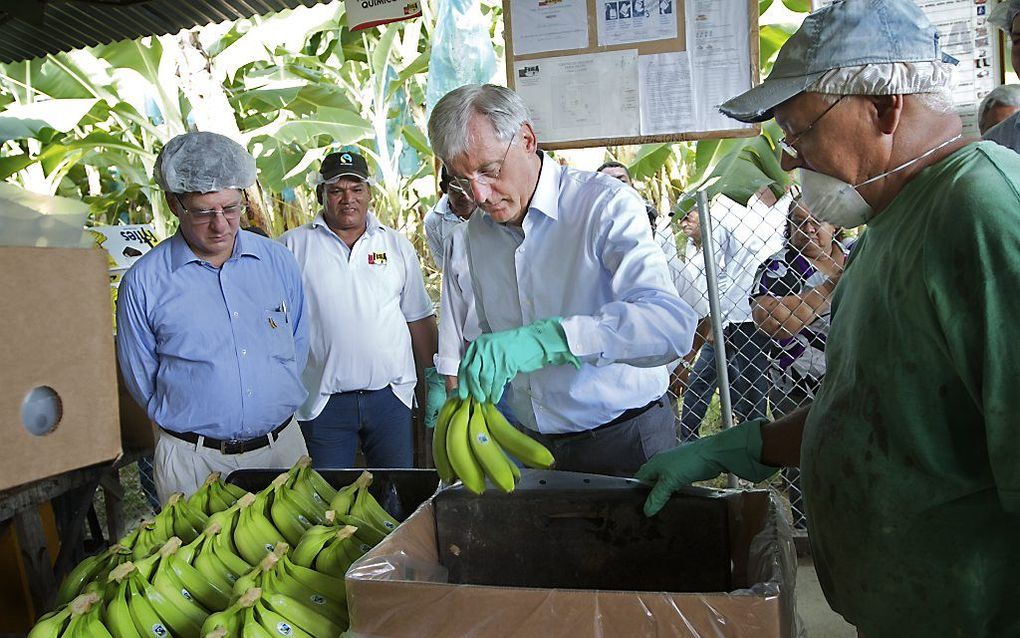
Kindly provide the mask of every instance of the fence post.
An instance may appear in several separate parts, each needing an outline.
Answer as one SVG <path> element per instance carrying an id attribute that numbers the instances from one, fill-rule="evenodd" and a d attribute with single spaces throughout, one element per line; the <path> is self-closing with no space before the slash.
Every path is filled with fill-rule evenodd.
<path id="1" fill-rule="evenodd" d="M 700 225 L 701 241 L 704 260 L 712 331 L 715 347 L 717 379 L 720 400 L 722 428 L 727 429 L 733 426 L 730 390 L 725 345 L 720 307 L 717 266 L 712 223 L 706 190 L 702 189 L 697 194 L 697 203 Z M 736 478 L 731 474 L 727 479 L 730 487 L 736 487 Z"/>

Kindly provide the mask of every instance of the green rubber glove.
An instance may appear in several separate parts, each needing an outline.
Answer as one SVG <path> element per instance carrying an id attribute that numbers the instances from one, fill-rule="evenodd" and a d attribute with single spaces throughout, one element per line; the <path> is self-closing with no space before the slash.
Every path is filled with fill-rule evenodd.
<path id="1" fill-rule="evenodd" d="M 760 462 L 762 446 L 761 428 L 766 419 L 747 421 L 712 436 L 706 437 L 657 454 L 649 460 L 640 468 L 635 476 L 638 480 L 655 483 L 644 505 L 645 516 L 653 516 L 661 510 L 673 492 L 696 481 L 710 480 L 720 474 L 730 472 L 743 479 L 757 483 L 770 477 L 780 469 L 764 465 Z"/>
<path id="2" fill-rule="evenodd" d="M 425 368 L 425 377 L 427 385 L 427 394 L 425 416 L 425 426 L 428 428 L 434 428 L 436 424 L 438 414 L 440 409 L 447 399 L 447 394 L 443 378 L 439 375 L 435 367 Z"/>
<path id="3" fill-rule="evenodd" d="M 532 372 L 548 365 L 570 364 L 579 369 L 581 363 L 569 350 L 565 333 L 560 323 L 561 318 L 554 317 L 512 330 L 483 334 L 469 346 L 460 364 L 458 378 L 458 394 L 464 401 L 469 395 L 479 402 L 498 403 L 507 383 L 521 372 Z"/>

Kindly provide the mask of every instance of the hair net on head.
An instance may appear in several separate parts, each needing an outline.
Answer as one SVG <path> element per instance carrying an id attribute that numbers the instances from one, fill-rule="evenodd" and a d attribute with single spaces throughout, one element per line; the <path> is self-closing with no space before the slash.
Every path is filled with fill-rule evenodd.
<path id="1" fill-rule="evenodd" d="M 1020 0 L 1008 0 L 998 4 L 993 7 L 988 16 L 988 22 L 992 25 L 1008 33 L 1011 31 L 1014 18 L 1020 13 Z"/>
<path id="2" fill-rule="evenodd" d="M 154 180 L 164 191 L 172 193 L 209 193 L 227 189 L 246 189 L 256 182 L 256 164 L 254 158 L 238 143 L 225 136 L 210 132 L 191 132 L 172 138 L 163 148 L 156 159 L 153 175 Z"/>

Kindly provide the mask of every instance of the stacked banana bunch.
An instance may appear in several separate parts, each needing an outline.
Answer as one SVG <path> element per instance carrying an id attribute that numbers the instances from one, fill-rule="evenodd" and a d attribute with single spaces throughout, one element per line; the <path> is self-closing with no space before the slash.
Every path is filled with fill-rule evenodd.
<path id="1" fill-rule="evenodd" d="M 137 638 L 184 638 L 270 636 L 334 638 L 347 629 L 348 621 L 344 575 L 351 564 L 384 538 L 398 524 L 368 491 L 373 476 L 366 471 L 352 484 L 337 491 L 311 468 L 307 456 L 256 495 L 224 483 L 218 474 L 211 475 L 201 489 L 187 500 L 177 493 L 170 498 L 162 512 L 103 553 L 80 563 L 61 586 L 57 610 L 41 618 L 28 638 L 86 637 Z"/>
<path id="2" fill-rule="evenodd" d="M 438 415 L 433 437 L 433 458 L 440 477 L 447 484 L 459 478 L 470 491 L 480 495 L 486 488 L 486 478 L 506 493 L 512 492 L 521 475 L 518 467 L 508 456 L 515 458 L 528 467 L 543 469 L 549 468 L 555 462 L 551 452 L 538 442 L 513 427 L 492 403 L 478 403 L 472 399 L 462 400 L 454 396 L 444 404 Z"/>

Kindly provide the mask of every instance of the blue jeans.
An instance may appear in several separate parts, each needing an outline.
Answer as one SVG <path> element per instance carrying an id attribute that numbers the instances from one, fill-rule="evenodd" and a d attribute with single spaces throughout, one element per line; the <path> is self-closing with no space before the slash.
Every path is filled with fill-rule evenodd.
<path id="1" fill-rule="evenodd" d="M 379 390 L 358 391 L 333 394 L 320 414 L 312 420 L 299 422 L 312 460 L 312 466 L 317 469 L 353 467 L 359 439 L 369 468 L 397 468 L 413 466 L 412 447 L 411 409 L 394 395 L 389 386 Z"/>
<path id="2" fill-rule="evenodd" d="M 752 322 L 729 325 L 724 333 L 727 358 L 727 367 L 731 391 L 731 399 L 735 418 L 743 421 L 767 417 L 768 393 L 771 383 L 768 374 L 769 362 L 769 336 L 756 328 Z M 688 387 L 684 394 L 681 421 L 681 442 L 697 439 L 699 430 L 717 386 L 714 344 L 706 343 L 702 348 L 692 370 Z"/>

